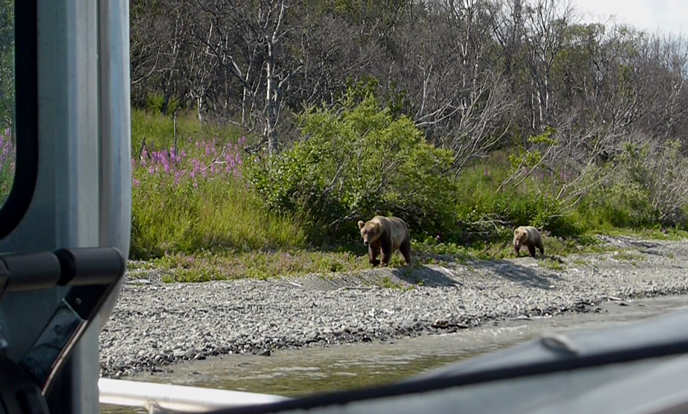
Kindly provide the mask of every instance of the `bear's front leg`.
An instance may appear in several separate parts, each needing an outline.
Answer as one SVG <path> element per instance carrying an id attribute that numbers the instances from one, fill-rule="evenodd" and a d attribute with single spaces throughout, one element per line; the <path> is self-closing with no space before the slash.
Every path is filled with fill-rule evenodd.
<path id="1" fill-rule="evenodd" d="M 380 262 L 377 258 L 377 257 L 379 253 L 379 246 L 375 246 L 374 248 L 372 244 L 368 247 L 369 253 L 369 261 L 372 266 L 375 267 L 380 264 Z"/>
<path id="2" fill-rule="evenodd" d="M 535 247 L 533 244 L 530 244 L 527 246 L 531 257 L 535 257 L 536 252 Z"/>
<path id="3" fill-rule="evenodd" d="M 393 252 L 391 243 L 389 243 L 383 242 L 381 248 L 381 254 L 382 266 L 386 268 L 389 264 Z"/>

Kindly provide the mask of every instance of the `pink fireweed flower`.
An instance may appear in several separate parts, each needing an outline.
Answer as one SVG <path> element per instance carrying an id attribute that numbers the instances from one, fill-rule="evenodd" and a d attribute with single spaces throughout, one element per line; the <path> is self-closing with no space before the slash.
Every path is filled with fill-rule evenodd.
<path id="1" fill-rule="evenodd" d="M 166 173 L 170 171 L 169 170 L 170 168 L 168 159 L 163 155 L 165 154 L 160 154 L 160 163 L 163 167 L 163 168 Z"/>
<path id="2" fill-rule="evenodd" d="M 148 171 L 150 175 L 156 174 L 155 173 L 155 169 L 152 165 L 149 169 L 149 171 Z"/>
<path id="3" fill-rule="evenodd" d="M 199 173 L 201 169 L 201 162 L 197 159 L 193 159 L 192 162 L 193 172 L 195 173 Z"/>
<path id="4" fill-rule="evenodd" d="M 140 180 L 139 180 L 135 178 L 134 177 L 133 182 L 134 187 L 139 187 L 140 183 Z"/>

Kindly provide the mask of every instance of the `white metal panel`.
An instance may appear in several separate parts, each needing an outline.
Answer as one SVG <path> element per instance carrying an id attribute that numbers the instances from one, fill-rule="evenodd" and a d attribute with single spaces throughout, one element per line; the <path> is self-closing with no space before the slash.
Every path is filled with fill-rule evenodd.
<path id="1" fill-rule="evenodd" d="M 225 408 L 271 403 L 287 400 L 288 398 L 275 395 L 195 387 L 109 379 L 101 378 L 99 382 L 100 396 L 101 403 L 107 404 L 146 408 L 154 404 L 161 409 L 182 412 L 203 412 Z"/>

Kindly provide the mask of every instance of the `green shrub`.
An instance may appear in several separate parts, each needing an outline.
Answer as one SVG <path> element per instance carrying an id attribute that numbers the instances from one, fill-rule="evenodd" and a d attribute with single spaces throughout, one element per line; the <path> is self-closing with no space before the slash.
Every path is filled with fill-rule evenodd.
<path id="1" fill-rule="evenodd" d="M 557 200 L 551 183 L 535 175 L 528 177 L 517 186 L 510 185 L 499 187 L 511 172 L 506 163 L 492 162 L 466 167 L 458 178 L 457 185 L 459 193 L 456 205 L 456 213 L 460 221 L 465 223 L 465 231 L 474 235 L 481 235 L 488 240 L 504 240 L 512 236 L 513 228 L 520 225 L 532 225 L 550 232 L 554 235 L 562 237 L 576 235 L 581 232 L 581 228 L 574 224 L 573 217 L 566 213 L 564 206 Z"/>
<path id="2" fill-rule="evenodd" d="M 688 168 L 688 160 L 681 154 L 682 146 L 676 142 L 670 141 L 662 145 L 641 145 L 627 144 L 612 163 L 598 172 L 602 184 L 588 195 L 581 204 L 579 210 L 588 217 L 593 218 L 598 226 L 625 228 L 649 228 L 659 226 L 685 227 L 687 223 L 686 207 L 688 206 L 688 177 L 685 172 Z"/>
<path id="3" fill-rule="evenodd" d="M 269 158 L 257 159 L 247 171 L 247 177 L 272 211 L 295 214 L 308 222 L 312 239 L 321 240 L 330 237 L 352 237 L 357 233 L 356 220 L 370 218 L 376 214 L 398 216 L 405 219 L 416 236 L 449 230 L 454 224 L 454 198 L 456 194 L 449 171 L 452 161 L 452 152 L 429 145 L 410 119 L 405 117 L 393 118 L 388 108 L 381 109 L 376 99 L 369 93 L 358 105 L 346 95 L 339 110 L 309 108 L 300 118 L 301 130 L 306 139 L 296 143 L 292 148 Z"/>

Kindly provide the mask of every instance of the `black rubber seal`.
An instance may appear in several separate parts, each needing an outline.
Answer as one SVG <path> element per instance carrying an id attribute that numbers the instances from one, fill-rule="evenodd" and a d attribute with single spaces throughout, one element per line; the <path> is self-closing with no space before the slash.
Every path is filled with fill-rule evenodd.
<path id="1" fill-rule="evenodd" d="M 16 0 L 14 4 L 15 62 L 15 84 L 16 152 L 15 175 L 11 189 L 7 199 L 0 210 L 0 239 L 6 237 L 20 222 L 28 209 L 34 193 L 38 172 L 38 46 L 37 19 L 37 0 Z"/>

